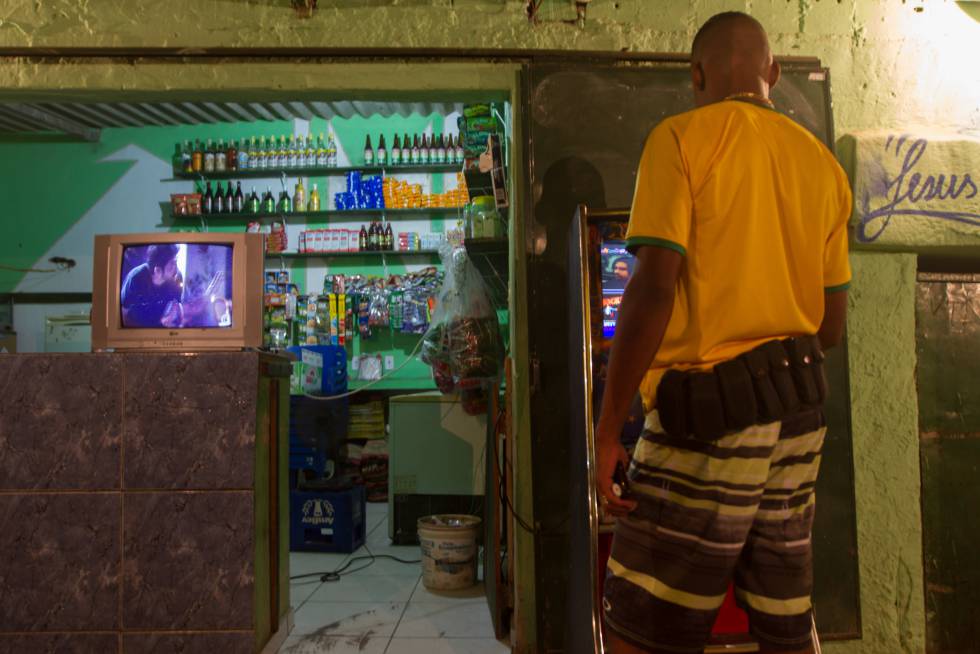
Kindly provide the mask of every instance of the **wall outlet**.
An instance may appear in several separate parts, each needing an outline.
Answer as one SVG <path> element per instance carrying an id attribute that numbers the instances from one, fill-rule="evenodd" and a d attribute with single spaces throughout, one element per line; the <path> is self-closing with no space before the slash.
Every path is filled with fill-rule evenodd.
<path id="1" fill-rule="evenodd" d="M 385 370 L 389 371 L 394 369 L 395 365 L 394 360 L 394 355 L 386 355 L 384 359 L 384 364 Z"/>

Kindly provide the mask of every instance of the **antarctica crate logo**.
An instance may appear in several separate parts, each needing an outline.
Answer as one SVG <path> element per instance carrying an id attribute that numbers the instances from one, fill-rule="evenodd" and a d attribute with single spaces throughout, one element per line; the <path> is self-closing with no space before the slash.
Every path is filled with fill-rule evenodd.
<path id="1" fill-rule="evenodd" d="M 333 506 L 328 500 L 320 498 L 306 500 L 303 505 L 302 510 L 303 515 L 302 519 L 302 523 L 312 525 L 333 525 L 335 512 Z"/>

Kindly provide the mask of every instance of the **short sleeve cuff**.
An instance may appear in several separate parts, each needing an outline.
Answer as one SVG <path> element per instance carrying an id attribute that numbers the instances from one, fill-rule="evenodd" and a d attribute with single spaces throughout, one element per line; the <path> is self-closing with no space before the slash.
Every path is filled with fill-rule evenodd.
<path id="1" fill-rule="evenodd" d="M 629 238 L 626 240 L 626 248 L 629 253 L 635 255 L 639 247 L 644 246 L 655 246 L 670 249 L 679 253 L 683 256 L 687 256 L 685 247 L 670 240 L 652 237 L 644 237 L 638 236 Z"/>
<path id="2" fill-rule="evenodd" d="M 845 291 L 849 289 L 851 283 L 849 281 L 842 284 L 837 285 L 824 288 L 825 293 L 831 293 Z"/>

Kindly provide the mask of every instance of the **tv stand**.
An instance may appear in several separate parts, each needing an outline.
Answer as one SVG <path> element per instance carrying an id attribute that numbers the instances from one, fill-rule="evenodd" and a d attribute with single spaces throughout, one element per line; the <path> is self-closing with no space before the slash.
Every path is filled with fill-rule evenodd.
<path id="1" fill-rule="evenodd" d="M 0 355 L 0 573 L 5 591 L 0 596 L 0 651 L 146 652 L 163 650 L 246 654 L 275 651 L 290 630 L 288 515 L 288 399 L 290 364 L 284 357 L 255 352 L 155 353 L 118 353 Z"/>

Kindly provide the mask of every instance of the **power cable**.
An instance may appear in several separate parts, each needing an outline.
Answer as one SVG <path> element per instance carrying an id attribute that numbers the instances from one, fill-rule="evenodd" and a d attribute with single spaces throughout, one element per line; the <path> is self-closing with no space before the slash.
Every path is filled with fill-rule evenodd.
<path id="1" fill-rule="evenodd" d="M 390 559 L 403 564 L 419 564 L 422 560 L 409 560 L 403 559 L 390 555 L 381 554 L 375 555 L 366 544 L 362 546 L 368 552 L 368 556 L 360 556 L 352 558 L 339 567 L 331 571 L 310 573 L 303 574 L 289 577 L 291 581 L 310 577 L 320 577 L 320 582 L 333 582 L 338 581 L 343 577 L 365 569 L 369 567 L 378 559 Z M 352 570 L 348 570 L 352 565 L 359 561 L 369 561 L 368 563 Z"/>

